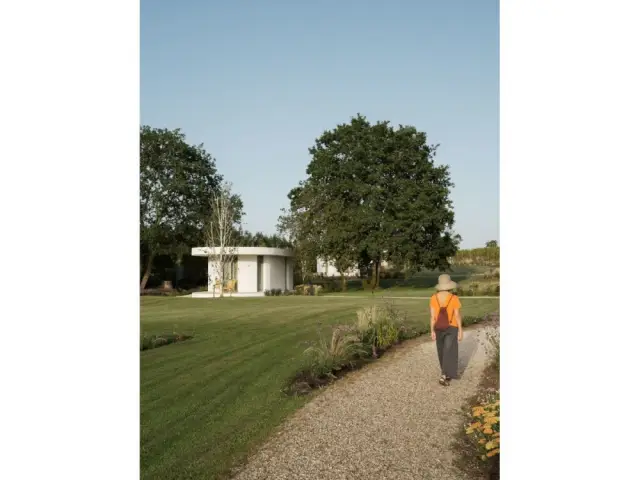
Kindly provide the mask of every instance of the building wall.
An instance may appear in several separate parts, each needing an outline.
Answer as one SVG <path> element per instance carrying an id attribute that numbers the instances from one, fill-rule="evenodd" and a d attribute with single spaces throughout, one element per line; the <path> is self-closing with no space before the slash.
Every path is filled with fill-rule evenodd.
<path id="1" fill-rule="evenodd" d="M 317 263 L 317 273 L 325 276 L 332 277 L 339 277 L 340 275 L 333 262 L 326 262 L 318 258 Z M 346 273 L 347 276 L 359 276 L 359 269 L 355 266 Z"/>
<path id="2" fill-rule="evenodd" d="M 321 259 L 317 259 L 317 273 L 323 275 L 327 277 L 339 277 L 340 273 L 337 269 L 332 261 L 326 262 Z M 346 276 L 351 277 L 356 277 L 360 276 L 360 272 L 357 266 L 353 266 L 349 271 L 345 272 Z M 390 267 L 387 261 L 382 261 L 380 266 L 385 269 Z"/>
<path id="3" fill-rule="evenodd" d="M 258 283 L 257 280 L 257 255 L 238 255 L 238 278 L 237 287 L 238 293 L 244 293 L 257 292 Z"/>
<path id="4" fill-rule="evenodd" d="M 265 256 L 264 259 L 265 290 L 274 289 L 278 289 L 285 290 L 285 261 L 284 257 L 278 256 Z"/>
<path id="5" fill-rule="evenodd" d="M 287 258 L 285 269 L 285 257 L 265 255 L 263 258 L 263 280 L 262 291 L 273 289 L 289 290 L 293 290 L 293 258 Z M 238 293 L 253 293 L 258 291 L 258 280 L 257 276 L 258 262 L 258 255 L 238 255 L 237 276 L 237 289 Z M 208 291 L 212 293 L 216 275 L 213 265 L 213 261 L 208 261 L 208 272 L 209 278 L 208 287 Z"/>
<path id="6" fill-rule="evenodd" d="M 294 282 L 294 258 L 288 257 L 286 259 L 286 290 L 294 290 L 295 287 Z"/>

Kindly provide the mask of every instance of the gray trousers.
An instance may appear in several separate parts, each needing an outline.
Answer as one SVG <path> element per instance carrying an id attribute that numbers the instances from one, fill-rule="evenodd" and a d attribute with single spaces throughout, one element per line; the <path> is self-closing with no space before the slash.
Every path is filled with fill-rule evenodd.
<path id="1" fill-rule="evenodd" d="M 436 346 L 442 374 L 450 378 L 457 378 L 458 362 L 458 328 L 449 326 L 446 330 L 436 330 Z"/>

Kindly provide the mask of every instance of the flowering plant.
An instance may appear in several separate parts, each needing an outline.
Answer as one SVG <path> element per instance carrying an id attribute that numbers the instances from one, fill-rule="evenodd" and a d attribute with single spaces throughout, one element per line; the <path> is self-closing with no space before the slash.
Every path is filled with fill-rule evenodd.
<path id="1" fill-rule="evenodd" d="M 484 461 L 491 457 L 498 455 L 500 451 L 500 400 L 499 391 L 489 394 L 489 397 L 479 405 L 473 407 L 470 414 L 471 420 L 466 427 L 466 434 L 473 439 L 478 448 L 480 458 Z"/>

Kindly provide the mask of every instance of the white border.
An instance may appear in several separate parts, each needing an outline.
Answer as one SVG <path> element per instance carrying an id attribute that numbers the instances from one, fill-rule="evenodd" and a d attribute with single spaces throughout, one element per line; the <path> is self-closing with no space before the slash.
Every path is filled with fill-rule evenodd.
<path id="1" fill-rule="evenodd" d="M 640 81 L 638 55 L 638 2 L 626 1 L 603 2 L 543 0 L 525 2 L 501 1 L 501 107 L 500 112 L 501 218 L 501 386 L 501 475 L 506 480 L 636 478 L 637 436 L 634 429 L 635 404 L 630 392 L 637 383 L 638 320 L 633 303 L 637 294 L 638 260 L 634 250 L 638 199 Z"/>
<path id="2" fill-rule="evenodd" d="M 139 11 L 138 3 L 118 0 L 107 3 L 65 0 L 58 2 L 5 2 L 0 9 L 0 40 L 3 46 L 3 73 L 0 77 L 0 125 L 3 145 L 0 184 L 3 262 L 0 309 L 4 336 L 0 350 L 3 386 L 0 407 L 4 413 L 0 439 L 5 478 L 47 478 L 58 472 L 68 479 L 130 479 L 139 475 L 138 229 Z M 502 473 L 504 479 L 573 478 L 635 478 L 636 443 L 634 425 L 638 327 L 634 308 L 639 263 L 634 251 L 637 219 L 639 102 L 637 2 L 533 1 L 501 1 L 501 170 L 502 330 Z"/>
<path id="3" fill-rule="evenodd" d="M 0 448 L 3 460 L 2 477 L 10 479 L 130 479 L 139 478 L 139 265 L 138 255 L 139 23 L 139 4 L 134 1 L 89 2 L 81 0 L 3 2 L 0 11 L 0 42 L 2 46 L 2 73 L 0 77 L 0 136 L 1 140 L 0 199 L 2 214 L 0 298 L 0 366 L 2 370 Z"/>

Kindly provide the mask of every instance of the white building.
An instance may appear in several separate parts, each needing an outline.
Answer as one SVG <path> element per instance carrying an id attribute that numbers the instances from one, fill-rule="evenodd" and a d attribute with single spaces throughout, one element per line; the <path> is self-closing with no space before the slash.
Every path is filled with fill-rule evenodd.
<path id="1" fill-rule="evenodd" d="M 340 273 L 336 267 L 334 261 L 328 261 L 321 259 L 317 259 L 317 273 L 326 277 L 339 277 Z M 354 266 L 346 272 L 345 271 L 345 276 L 350 277 L 356 277 L 360 275 L 360 272 L 357 266 Z"/>
<path id="2" fill-rule="evenodd" d="M 336 267 L 334 261 L 328 261 L 318 258 L 317 261 L 317 274 L 322 275 L 326 277 L 339 277 L 340 273 Z M 347 277 L 360 277 L 360 271 L 356 264 L 343 274 Z M 388 261 L 382 261 L 380 266 L 383 270 L 389 267 Z"/>
<path id="3" fill-rule="evenodd" d="M 262 296 L 266 290 L 276 289 L 285 290 L 293 290 L 293 259 L 294 255 L 291 250 L 265 247 L 234 247 L 235 259 L 230 268 L 230 274 L 225 276 L 225 283 L 231 280 L 236 280 L 232 296 Z M 201 292 L 193 293 L 192 297 L 212 297 L 217 275 L 212 258 L 208 260 L 208 292 Z M 210 247 L 194 247 L 190 253 L 194 256 L 200 256 L 209 257 Z M 220 292 L 216 290 L 216 297 Z"/>

